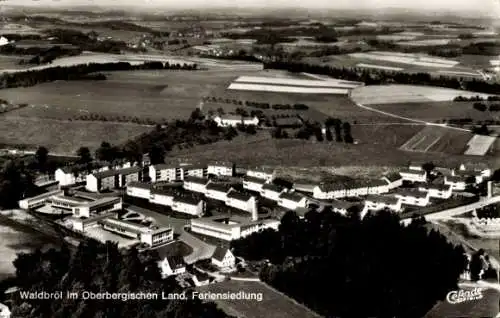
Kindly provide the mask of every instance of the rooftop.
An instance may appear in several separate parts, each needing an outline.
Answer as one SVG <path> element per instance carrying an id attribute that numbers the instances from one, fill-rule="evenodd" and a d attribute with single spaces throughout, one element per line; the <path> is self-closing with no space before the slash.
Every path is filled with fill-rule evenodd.
<path id="1" fill-rule="evenodd" d="M 282 187 L 271 183 L 267 183 L 262 186 L 263 191 L 264 190 L 268 190 L 278 193 L 284 192 L 283 191 L 286 189 Z"/>
<path id="2" fill-rule="evenodd" d="M 243 181 L 248 182 L 260 184 L 262 184 L 262 185 L 266 183 L 266 180 L 265 180 L 258 178 L 250 176 L 245 176 L 243 179 Z"/>
<path id="3" fill-rule="evenodd" d="M 466 162 L 468 163 L 463 163 L 459 168 L 462 166 L 466 169 L 464 170 L 481 171 L 487 170 L 490 168 L 485 163 L 479 162 Z"/>
<path id="4" fill-rule="evenodd" d="M 400 174 L 406 174 L 421 175 L 425 175 L 426 173 L 426 171 L 422 170 L 416 170 L 406 169 L 402 169 L 400 172 Z"/>
<path id="5" fill-rule="evenodd" d="M 153 165 L 154 169 L 158 170 L 162 170 L 173 169 L 177 168 L 177 166 L 169 164 L 156 164 L 158 165 Z"/>
<path id="6" fill-rule="evenodd" d="M 185 263 L 182 257 L 180 256 L 167 256 L 166 258 L 169 265 L 172 270 L 180 269 L 181 268 L 185 267 Z"/>
<path id="7" fill-rule="evenodd" d="M 383 203 L 387 205 L 394 205 L 398 203 L 399 201 L 397 198 L 389 196 L 377 195 L 370 195 L 366 197 L 365 201 L 367 201 L 375 203 Z"/>
<path id="8" fill-rule="evenodd" d="M 336 182 L 328 183 L 323 183 L 319 185 L 320 189 L 325 192 L 342 190 L 357 189 L 367 187 L 374 187 L 383 186 L 387 185 L 387 182 L 383 180 L 357 179 L 351 179 L 353 180 L 348 180 Z"/>
<path id="9" fill-rule="evenodd" d="M 203 200 L 188 196 L 185 196 L 181 197 L 174 197 L 174 202 L 178 202 L 190 205 L 198 205 L 200 202 L 204 201 Z"/>
<path id="10" fill-rule="evenodd" d="M 231 188 L 231 185 L 227 184 L 224 184 L 211 182 L 206 186 L 206 190 L 210 190 L 214 191 L 227 193 Z"/>
<path id="11" fill-rule="evenodd" d="M 153 186 L 151 183 L 141 182 L 133 181 L 135 182 L 130 182 L 127 186 L 127 188 L 136 188 L 150 190 L 154 187 Z"/>
<path id="12" fill-rule="evenodd" d="M 232 228 L 238 227 L 241 228 L 260 224 L 264 224 L 277 222 L 277 220 L 271 219 L 267 219 L 252 221 L 250 214 L 246 219 L 240 218 L 237 220 L 232 218 L 228 215 L 217 215 L 217 216 L 198 218 L 190 220 L 192 226 L 198 224 L 212 227 L 217 228 L 221 230 L 229 230 Z M 227 224 L 226 221 L 231 221 Z"/>
<path id="13" fill-rule="evenodd" d="M 306 197 L 297 193 L 283 193 L 278 197 L 280 198 L 295 202 L 300 202 L 301 200 L 305 198 Z"/>
<path id="14" fill-rule="evenodd" d="M 212 258 L 218 260 L 218 261 L 222 261 L 229 250 L 220 246 L 217 246 L 212 256 Z"/>
<path id="15" fill-rule="evenodd" d="M 451 189 L 451 185 L 441 184 L 434 184 L 426 183 L 428 184 L 423 184 L 419 185 L 419 189 L 424 189 L 429 190 L 431 189 L 441 191 L 447 191 Z"/>
<path id="16" fill-rule="evenodd" d="M 257 117 L 246 117 L 239 115 L 225 114 L 227 115 L 218 116 L 214 117 L 214 119 L 219 118 L 222 120 L 230 120 L 234 121 L 241 120 L 252 120 Z"/>
<path id="17" fill-rule="evenodd" d="M 212 161 L 208 163 L 208 165 L 213 166 L 225 167 L 232 168 L 234 165 L 234 163 L 227 161 Z"/>
<path id="18" fill-rule="evenodd" d="M 120 197 L 103 197 L 94 201 L 88 202 L 82 205 L 84 207 L 92 208 L 96 208 L 100 206 L 110 204 L 114 204 L 122 201 Z"/>
<path id="19" fill-rule="evenodd" d="M 394 182 L 399 180 L 401 179 L 401 175 L 400 174 L 396 172 L 394 172 L 384 175 L 384 178 L 387 178 L 390 182 Z"/>
<path id="20" fill-rule="evenodd" d="M 120 175 L 126 175 L 141 172 L 142 168 L 138 166 L 134 166 L 136 167 L 132 167 L 123 169 L 116 169 L 118 170 L 110 169 L 105 171 L 99 172 L 92 174 L 98 179 L 103 178 Z"/>
<path id="21" fill-rule="evenodd" d="M 273 174 L 275 170 L 274 168 L 264 167 L 252 167 L 247 169 L 247 174 L 248 172 L 248 171 L 257 172 L 261 172 L 271 174 Z"/>
<path id="22" fill-rule="evenodd" d="M 456 183 L 462 182 L 466 183 L 468 178 L 464 176 L 447 176 L 446 175 L 445 180 L 449 182 Z"/>
<path id="23" fill-rule="evenodd" d="M 209 182 L 209 180 L 205 178 L 195 177 L 193 177 L 189 176 L 191 177 L 186 177 L 184 178 L 184 182 L 193 183 L 203 185 L 207 185 Z"/>
<path id="24" fill-rule="evenodd" d="M 429 193 L 417 191 L 413 191 L 408 189 L 398 189 L 391 195 L 396 196 L 413 197 L 419 199 L 423 199 L 427 197 Z"/>
<path id="25" fill-rule="evenodd" d="M 346 210 L 352 207 L 357 205 L 359 203 L 354 202 L 339 200 L 334 200 L 330 202 L 326 204 L 326 205 L 330 206 L 335 209 Z"/>
<path id="26" fill-rule="evenodd" d="M 234 191 L 230 191 L 227 195 L 228 198 L 236 199 L 237 200 L 246 202 L 249 201 L 252 197 L 251 195 L 243 193 L 236 191 L 232 190 Z"/>

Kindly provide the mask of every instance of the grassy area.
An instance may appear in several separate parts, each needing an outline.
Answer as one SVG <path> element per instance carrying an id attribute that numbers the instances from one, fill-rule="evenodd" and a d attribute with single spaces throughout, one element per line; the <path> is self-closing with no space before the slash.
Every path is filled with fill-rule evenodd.
<path id="1" fill-rule="evenodd" d="M 140 134 L 152 130 L 148 127 L 134 124 L 122 123 L 96 122 L 82 122 L 20 117 L 7 115 L 2 117 L 2 125 L 0 125 L 0 143 L 5 144 L 24 144 L 36 147 L 42 145 L 46 147 L 53 153 L 72 154 L 81 146 L 86 146 L 92 149 L 98 147 L 103 140 L 108 140 L 114 143 L 120 143 Z"/>
<path id="2" fill-rule="evenodd" d="M 431 153 L 436 152 L 460 155 L 464 153 L 467 148 L 467 144 L 473 136 L 473 134 L 466 131 L 462 131 L 436 126 L 425 126 L 424 128 L 405 142 L 401 147 L 401 149 L 414 152 L 427 152 Z"/>
<path id="3" fill-rule="evenodd" d="M 232 280 L 217 284 L 212 284 L 199 288 L 199 292 L 208 291 L 215 293 L 237 293 L 241 291 L 248 293 L 253 293 L 262 295 L 262 301 L 252 300 L 216 300 L 218 306 L 229 314 L 237 317 L 254 318 L 268 317 L 279 318 L 297 318 L 318 317 L 320 316 L 296 303 L 292 300 L 264 284 L 259 282 L 236 281 Z"/>
<path id="4" fill-rule="evenodd" d="M 19 61 L 24 60 L 28 60 L 32 57 L 28 56 L 22 56 L 4 55 L 0 55 L 0 71 L 4 69 L 21 69 L 25 67 L 26 66 L 20 65 L 19 66 Z"/>
<path id="5" fill-rule="evenodd" d="M 164 246 L 157 249 L 162 251 L 162 255 L 167 256 L 177 256 L 184 257 L 191 254 L 193 250 L 190 246 L 181 241 L 177 241 Z"/>

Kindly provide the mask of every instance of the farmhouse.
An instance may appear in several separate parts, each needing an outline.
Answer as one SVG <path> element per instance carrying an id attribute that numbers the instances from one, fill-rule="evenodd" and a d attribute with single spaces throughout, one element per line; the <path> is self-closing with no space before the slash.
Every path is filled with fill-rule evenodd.
<path id="1" fill-rule="evenodd" d="M 184 261 L 182 257 L 178 256 L 168 256 L 159 262 L 159 266 L 161 270 L 162 274 L 164 278 L 169 276 L 178 275 L 186 272 L 186 266 Z"/>
<path id="2" fill-rule="evenodd" d="M 470 178 L 463 176 L 445 176 L 444 183 L 446 185 L 450 185 L 452 189 L 452 191 L 464 191 L 469 183 L 468 180 Z"/>
<path id="3" fill-rule="evenodd" d="M 105 212 L 118 211 L 122 209 L 122 199 L 119 197 L 105 197 L 94 201 L 88 202 L 78 206 L 73 207 L 72 211 L 75 217 L 89 217 L 95 214 L 101 214 Z"/>
<path id="4" fill-rule="evenodd" d="M 234 216 L 229 216 L 219 216 L 207 217 L 196 219 L 191 219 L 191 229 L 193 232 L 213 237 L 227 241 L 237 240 L 238 239 L 259 231 L 270 228 L 277 230 L 280 223 L 280 221 L 272 219 L 258 220 L 253 221 L 249 218 L 238 218 Z"/>
<path id="5" fill-rule="evenodd" d="M 207 179 L 198 177 L 185 177 L 184 180 L 183 188 L 190 191 L 206 194 L 206 186 L 211 182 Z"/>
<path id="6" fill-rule="evenodd" d="M 139 241 L 151 247 L 158 246 L 173 240 L 173 229 L 169 227 L 160 228 L 156 227 L 150 227 L 124 220 L 121 220 L 117 218 L 106 218 L 99 221 L 103 228 L 103 229 L 134 239 L 139 239 Z"/>
<path id="7" fill-rule="evenodd" d="M 278 205 L 290 210 L 295 210 L 300 207 L 301 208 L 306 208 L 309 202 L 308 201 L 307 197 L 304 196 L 297 193 L 281 193 L 279 196 L 278 201 Z"/>
<path id="8" fill-rule="evenodd" d="M 264 197 L 274 201 L 279 201 L 279 198 L 282 193 L 286 192 L 285 188 L 274 184 L 268 183 L 267 183 L 262 186 L 261 195 Z"/>
<path id="9" fill-rule="evenodd" d="M 172 204 L 172 210 L 178 212 L 196 216 L 202 216 L 205 211 L 205 201 L 191 197 L 174 197 Z"/>
<path id="10" fill-rule="evenodd" d="M 319 199 L 327 200 L 347 197 L 364 196 L 370 194 L 378 194 L 387 193 L 389 190 L 387 182 L 383 180 L 347 180 L 349 181 L 334 183 L 324 183 L 315 187 L 313 191 L 313 197 Z"/>
<path id="11" fill-rule="evenodd" d="M 484 177 L 490 177 L 492 172 L 490 168 L 485 164 L 480 162 L 476 162 L 474 163 L 464 163 L 459 166 L 458 170 L 463 171 L 469 171 L 479 173 Z"/>
<path id="12" fill-rule="evenodd" d="M 212 264 L 213 264 L 220 268 L 234 267 L 235 265 L 235 257 L 232 252 L 228 249 L 218 246 L 217 246 L 211 259 Z"/>
<path id="13" fill-rule="evenodd" d="M 128 196 L 140 198 L 149 200 L 151 195 L 151 191 L 153 187 L 152 184 L 148 183 L 140 182 L 132 182 L 127 185 L 126 193 Z"/>
<path id="14" fill-rule="evenodd" d="M 402 170 L 399 172 L 401 177 L 402 177 L 403 181 L 414 182 L 426 182 L 427 180 L 427 172 L 423 170 L 419 170 L 405 169 L 406 170 Z"/>
<path id="15" fill-rule="evenodd" d="M 392 194 L 394 197 L 400 199 L 402 205 L 403 204 L 410 205 L 419 206 L 423 207 L 428 205 L 429 203 L 429 199 L 430 197 L 428 192 L 413 191 L 404 189 L 397 189 L 396 192 Z"/>
<path id="16" fill-rule="evenodd" d="M 116 170 L 112 169 L 104 171 L 91 174 L 86 177 L 86 190 L 93 192 L 98 192 L 109 189 L 125 187 L 128 183 L 136 181 L 140 181 L 142 178 L 142 168 L 137 166 L 128 168 Z"/>
<path id="17" fill-rule="evenodd" d="M 257 221 L 257 214 L 258 216 L 257 207 L 257 201 L 255 197 L 247 194 L 242 193 L 232 190 L 227 193 L 226 204 L 228 206 L 234 207 L 234 208 L 238 209 L 252 213 L 252 219 Z"/>
<path id="18" fill-rule="evenodd" d="M 209 163 L 207 168 L 208 170 L 208 174 L 219 176 L 228 176 L 230 177 L 234 175 L 235 166 L 233 163 L 227 162 L 211 162 L 213 163 Z"/>
<path id="19" fill-rule="evenodd" d="M 212 182 L 210 182 L 206 187 L 206 197 L 217 200 L 225 202 L 227 198 L 227 194 L 232 188 L 230 185 L 226 184 L 220 184 Z"/>
<path id="20" fill-rule="evenodd" d="M 382 178 L 382 179 L 386 181 L 388 184 L 388 189 L 391 190 L 402 186 L 403 182 L 403 179 L 399 173 L 391 173 L 386 175 Z"/>
<path id="21" fill-rule="evenodd" d="M 173 192 L 168 189 L 151 189 L 151 194 L 149 198 L 149 202 L 152 203 L 164 206 L 170 206 L 170 208 L 173 204 L 174 196 Z"/>
<path id="22" fill-rule="evenodd" d="M 183 169 L 175 166 L 163 164 L 159 164 L 157 165 L 153 165 L 149 166 L 149 176 L 152 182 L 167 181 L 169 182 L 179 180 L 183 180 Z"/>
<path id="23" fill-rule="evenodd" d="M 266 184 L 266 180 L 254 177 L 249 176 L 245 176 L 243 179 L 243 188 L 247 190 L 258 192 L 260 193 L 262 190 L 263 185 Z"/>
<path id="24" fill-rule="evenodd" d="M 255 168 L 253 169 L 248 169 L 246 173 L 246 176 L 252 177 L 268 181 L 272 181 L 274 178 L 275 174 L 274 169 L 268 168 Z"/>
<path id="25" fill-rule="evenodd" d="M 240 124 L 245 125 L 253 125 L 257 126 L 259 124 L 259 120 L 256 116 L 252 117 L 247 117 L 236 115 L 224 115 L 220 116 L 216 116 L 212 119 L 217 123 L 218 126 L 225 127 L 232 126 L 236 126 Z"/>
<path id="26" fill-rule="evenodd" d="M 435 198 L 448 199 L 451 197 L 452 193 L 452 187 L 451 185 L 443 184 L 423 184 L 418 186 L 418 190 L 422 192 L 428 192 L 428 193 L 431 198 Z"/>
<path id="27" fill-rule="evenodd" d="M 27 210 L 31 209 L 35 209 L 44 205 L 47 199 L 48 199 L 54 196 L 60 195 L 64 195 L 64 191 L 62 190 L 56 190 L 45 193 L 32 197 L 23 199 L 18 202 L 19 208 Z"/>
<path id="28" fill-rule="evenodd" d="M 365 198 L 365 204 L 364 211 L 377 211 L 388 209 L 392 211 L 397 212 L 401 211 L 401 199 L 397 197 L 393 197 L 384 195 L 370 195 Z"/>

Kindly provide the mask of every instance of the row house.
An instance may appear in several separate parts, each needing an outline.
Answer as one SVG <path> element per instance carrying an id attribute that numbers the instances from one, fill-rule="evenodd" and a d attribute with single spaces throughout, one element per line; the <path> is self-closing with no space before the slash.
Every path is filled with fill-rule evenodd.
<path id="1" fill-rule="evenodd" d="M 399 172 L 401 177 L 402 177 L 403 181 L 406 181 L 414 183 L 415 182 L 426 182 L 427 180 L 427 172 L 423 170 L 409 169 L 404 169 Z"/>
<path id="2" fill-rule="evenodd" d="M 451 187 L 452 191 L 464 191 L 469 183 L 468 177 L 462 176 L 445 176 L 444 183 L 446 185 L 452 186 Z"/>
<path id="3" fill-rule="evenodd" d="M 403 184 L 403 180 L 402 176 L 398 173 L 391 173 L 384 176 L 383 176 L 382 180 L 385 180 L 388 184 L 388 189 L 390 190 L 398 188 L 402 186 Z"/>
<path id="4" fill-rule="evenodd" d="M 286 193 L 286 192 L 280 194 L 278 200 L 278 205 L 287 209 L 291 210 L 295 210 L 298 208 L 305 208 L 307 207 L 309 202 L 308 198 L 304 196 L 297 193 Z"/>
<path id="5" fill-rule="evenodd" d="M 149 199 L 149 202 L 155 204 L 159 205 L 172 207 L 173 205 L 174 198 L 174 194 L 170 191 L 163 189 L 152 189 L 151 192 Z"/>
<path id="6" fill-rule="evenodd" d="M 227 193 L 232 189 L 231 185 L 225 184 L 220 184 L 212 182 L 210 182 L 206 187 L 206 194 L 205 192 L 206 197 L 217 200 L 226 202 L 227 197 Z"/>
<path id="7" fill-rule="evenodd" d="M 341 183 L 327 183 L 321 184 L 317 186 L 313 189 L 313 197 L 317 199 L 328 200 L 348 197 L 365 196 L 371 194 L 380 194 L 389 192 L 389 188 L 387 182 L 383 180 L 354 180 L 350 181 Z"/>
<path id="8" fill-rule="evenodd" d="M 422 192 L 428 192 L 429 196 L 432 198 L 449 199 L 452 195 L 452 187 L 451 185 L 443 184 L 423 184 L 418 186 L 418 190 Z"/>
<path id="9" fill-rule="evenodd" d="M 234 176 L 235 169 L 235 165 L 233 163 L 227 162 L 213 162 L 208 164 L 207 168 L 207 172 L 209 175 L 224 176 L 230 177 Z"/>
<path id="10" fill-rule="evenodd" d="M 99 192 L 104 190 L 118 188 L 122 188 L 126 186 L 130 183 L 142 180 L 142 168 L 137 166 L 128 168 L 116 170 L 109 170 L 95 173 L 91 174 L 86 177 L 86 190 L 93 192 Z"/>
<path id="11" fill-rule="evenodd" d="M 254 169 L 248 169 L 246 173 L 246 176 L 261 179 L 269 182 L 273 180 L 275 176 L 275 173 L 274 169 L 268 168 L 256 168 Z"/>
<path id="12" fill-rule="evenodd" d="M 453 170 L 452 172 L 452 176 L 457 176 L 466 178 L 470 178 L 470 180 L 474 180 L 474 183 L 478 184 L 482 182 L 483 182 L 486 177 L 479 171 L 463 170 Z"/>
<path id="13" fill-rule="evenodd" d="M 211 182 L 208 179 L 199 177 L 185 177 L 184 179 L 183 188 L 189 191 L 196 192 L 204 194 L 206 193 L 206 186 Z"/>
<path id="14" fill-rule="evenodd" d="M 259 192 L 259 194 L 262 190 L 263 185 L 267 182 L 265 179 L 257 178 L 258 177 L 245 176 L 243 179 L 243 188 L 250 191 Z"/>
<path id="15" fill-rule="evenodd" d="M 257 201 L 254 196 L 247 194 L 238 192 L 238 191 L 233 190 L 227 193 L 227 197 L 225 202 L 227 206 L 234 207 L 234 208 L 248 212 L 252 214 L 252 220 L 258 220 Z"/>
<path id="16" fill-rule="evenodd" d="M 59 182 L 59 186 L 69 186 L 78 183 L 86 181 L 86 177 L 90 174 L 110 170 L 110 168 L 107 164 L 99 163 L 97 164 L 93 164 L 90 168 L 85 165 L 79 165 L 67 166 L 59 168 L 55 171 L 55 180 Z M 115 170 L 129 168 L 132 166 L 130 162 L 125 163 L 116 165 L 112 167 Z"/>
<path id="17" fill-rule="evenodd" d="M 424 192 L 407 190 L 401 189 L 392 194 L 394 197 L 400 199 L 402 205 L 403 204 L 417 206 L 424 207 L 428 205 L 430 200 L 430 197 L 428 192 Z"/>
<path id="18" fill-rule="evenodd" d="M 401 204 L 402 202 L 400 198 L 383 195 L 370 195 L 365 198 L 365 205 L 364 209 L 366 212 L 371 211 L 378 211 L 386 209 L 396 212 L 400 212 L 402 208 Z"/>
<path id="19" fill-rule="evenodd" d="M 181 213 L 197 216 L 202 216 L 205 211 L 205 201 L 191 197 L 174 197 L 173 200 L 172 207 L 171 205 L 172 210 Z"/>
<path id="20" fill-rule="evenodd" d="M 152 184 L 148 183 L 140 182 L 131 182 L 131 183 L 127 185 L 126 193 L 128 196 L 140 198 L 149 200 L 150 199 L 151 191 L 153 188 Z"/>
<path id="21" fill-rule="evenodd" d="M 275 201 L 279 201 L 279 198 L 282 193 L 286 192 L 286 188 L 270 183 L 269 183 L 262 185 L 261 196 L 269 199 Z"/>

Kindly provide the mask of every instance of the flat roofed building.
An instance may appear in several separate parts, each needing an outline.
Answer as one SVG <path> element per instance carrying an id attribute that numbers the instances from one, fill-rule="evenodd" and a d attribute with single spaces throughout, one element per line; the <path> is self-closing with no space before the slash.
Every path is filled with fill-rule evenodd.
<path id="1" fill-rule="evenodd" d="M 209 180 L 205 178 L 195 177 L 185 177 L 184 180 L 183 188 L 187 190 L 204 194 L 206 193 L 206 187 L 209 183 L 210 181 Z"/>
<path id="2" fill-rule="evenodd" d="M 425 207 L 423 206 L 428 206 L 430 197 L 428 192 L 424 192 L 408 190 L 404 189 L 400 189 L 391 195 L 401 200 L 401 204 L 411 205 Z"/>
<path id="3" fill-rule="evenodd" d="M 208 174 L 219 176 L 230 176 L 230 177 L 234 175 L 235 167 L 234 163 L 228 162 L 212 162 L 208 164 L 207 171 Z"/>
<path id="4" fill-rule="evenodd" d="M 427 180 L 427 172 L 423 170 L 416 170 L 404 169 L 399 172 L 403 180 L 403 181 L 414 182 L 426 182 Z"/>
<path id="5" fill-rule="evenodd" d="M 72 229 L 79 232 L 85 233 L 87 229 L 101 225 L 98 222 L 104 219 L 112 217 L 116 218 L 117 216 L 116 212 L 109 212 L 102 214 L 98 215 L 94 215 L 87 218 L 85 217 L 73 217 L 69 218 L 70 223 L 71 221 Z"/>
<path id="6" fill-rule="evenodd" d="M 428 192 L 428 193 L 431 198 L 435 198 L 448 199 L 452 196 L 452 186 L 448 184 L 422 184 L 418 186 L 418 190 L 424 192 Z"/>
<path id="7" fill-rule="evenodd" d="M 87 203 L 91 202 L 90 200 L 82 199 L 82 198 L 66 196 L 62 195 L 56 195 L 58 196 L 54 196 L 47 199 L 46 203 L 51 205 L 51 208 L 54 210 L 64 212 L 73 212 L 73 208 L 80 206 Z"/>
<path id="8" fill-rule="evenodd" d="M 18 202 L 19 207 L 26 210 L 33 209 L 43 206 L 46 202 L 49 199 L 54 196 L 63 195 L 64 195 L 64 191 L 62 190 L 55 190 L 53 191 L 47 192 L 36 196 L 23 199 L 19 201 Z"/>
<path id="9" fill-rule="evenodd" d="M 297 193 L 283 193 L 279 195 L 278 205 L 290 210 L 295 210 L 298 208 L 306 208 L 309 202 L 308 198 L 307 197 Z"/>
<path id="10" fill-rule="evenodd" d="M 115 211 L 121 210 L 123 206 L 122 205 L 122 199 L 119 197 L 106 197 L 93 201 L 89 202 L 73 208 L 73 212 L 74 216 L 79 217 L 89 217 L 93 214 L 100 214 L 104 212 Z"/>
<path id="11" fill-rule="evenodd" d="M 169 227 L 156 227 L 152 228 L 141 224 L 115 218 L 106 218 L 99 221 L 104 229 L 130 238 L 139 240 L 141 243 L 145 243 L 149 246 L 157 246 L 173 240 L 173 229 Z"/>
<path id="12" fill-rule="evenodd" d="M 271 181 L 275 178 L 275 173 L 274 169 L 270 168 L 267 168 L 262 167 L 258 168 L 253 168 L 247 169 L 246 175 L 249 177 L 252 177 L 265 180 L 267 181 Z"/>
<path id="13" fill-rule="evenodd" d="M 145 199 L 149 199 L 151 195 L 151 191 L 153 187 L 152 184 L 148 183 L 140 182 L 131 182 L 131 183 L 127 185 L 126 193 L 128 196 Z"/>
<path id="14" fill-rule="evenodd" d="M 196 216 L 200 216 L 204 214 L 205 210 L 205 203 L 203 200 L 190 197 L 174 197 L 173 199 L 172 210 L 178 212 Z"/>

